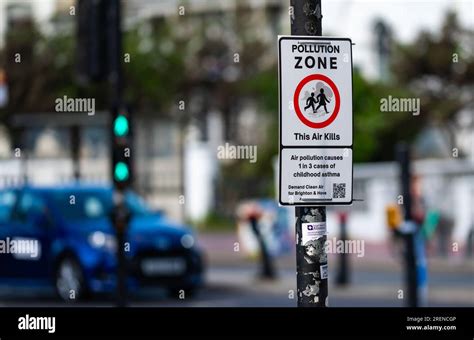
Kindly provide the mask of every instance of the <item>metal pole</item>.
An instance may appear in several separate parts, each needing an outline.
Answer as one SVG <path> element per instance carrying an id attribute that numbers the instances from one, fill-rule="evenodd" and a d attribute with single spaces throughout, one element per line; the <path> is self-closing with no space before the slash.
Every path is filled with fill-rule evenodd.
<path id="1" fill-rule="evenodd" d="M 291 0 L 291 7 L 292 11 L 291 20 L 291 35 L 322 36 L 322 23 L 321 0 Z"/>
<path id="2" fill-rule="evenodd" d="M 16 149 L 20 149 L 20 174 L 17 184 L 20 184 L 24 186 L 28 184 L 28 169 L 27 165 L 28 159 L 28 151 L 26 150 L 25 133 L 25 127 L 15 127 L 13 130 L 13 141 L 15 153 L 16 153 Z M 15 185 L 12 182 L 11 185 Z M 15 178 L 12 179 L 15 180 Z"/>
<path id="3" fill-rule="evenodd" d="M 182 197 L 179 197 L 180 213 L 180 218 L 183 223 L 186 219 L 186 215 L 185 202 L 182 202 L 182 200 L 185 196 L 185 165 L 186 167 L 185 158 L 185 128 L 186 124 L 183 116 L 180 116 L 178 120 L 179 136 L 179 143 L 178 147 L 179 159 L 179 195 L 182 195 Z"/>
<path id="4" fill-rule="evenodd" d="M 108 24 L 107 29 L 108 30 L 107 34 L 109 42 L 109 61 L 110 65 L 109 80 L 111 84 L 111 95 L 113 104 L 118 105 L 122 104 L 123 80 L 123 76 L 121 64 L 122 56 L 122 47 L 121 24 L 121 15 L 120 0 L 110 0 L 110 4 L 108 8 L 107 17 Z"/>
<path id="5" fill-rule="evenodd" d="M 75 181 L 79 181 L 80 179 L 80 146 L 81 142 L 80 129 L 79 125 L 75 125 L 70 128 L 70 136 L 72 152 L 73 172 L 73 177 Z"/>
<path id="6" fill-rule="evenodd" d="M 321 230 L 324 234 L 310 245 L 303 244 L 302 240 L 303 224 L 309 223 L 320 222 L 326 223 L 326 207 L 295 207 L 296 223 L 296 247 L 297 269 L 297 285 L 298 307 L 323 307 L 327 306 L 328 291 L 327 268 L 328 270 L 327 258 L 327 254 L 325 250 L 325 245 L 327 238 L 325 234 L 326 228 L 324 224 L 324 231 Z"/>
<path id="7" fill-rule="evenodd" d="M 326 207 L 323 206 L 319 207 L 295 207 L 296 227 L 296 246 L 297 268 L 297 287 L 298 307 L 322 307 L 327 306 L 328 289 L 327 270 L 327 256 L 325 248 L 325 244 L 327 239 L 325 221 L 326 223 Z M 322 25 L 321 0 L 291 0 L 291 35 L 299 35 L 318 36 L 322 35 Z M 309 250 L 302 241 L 303 223 L 313 223 L 315 222 L 324 223 L 324 230 L 320 230 L 322 235 L 311 246 L 311 256 L 307 255 Z"/>
<path id="8" fill-rule="evenodd" d="M 338 269 L 338 274 L 336 278 L 337 285 L 345 285 L 349 283 L 349 261 L 347 252 L 343 252 L 338 255 L 339 263 Z M 347 227 L 347 219 L 348 213 L 344 211 L 339 213 L 340 231 L 340 240 L 345 243 L 348 238 Z"/>
<path id="9" fill-rule="evenodd" d="M 417 269 L 415 243 L 415 235 L 417 231 L 412 219 L 412 211 L 411 182 L 411 164 L 409 147 L 404 143 L 399 143 L 397 146 L 397 156 L 400 167 L 400 182 L 402 191 L 405 216 L 405 227 L 402 231 L 402 236 L 405 242 L 404 256 L 406 275 L 405 273 L 408 307 L 415 307 L 419 306 Z"/>
<path id="10" fill-rule="evenodd" d="M 123 80 L 121 64 L 122 52 L 121 21 L 121 9 L 119 0 L 111 0 L 107 9 L 107 30 L 110 69 L 109 76 L 111 95 L 111 125 L 112 123 L 113 109 L 122 107 Z M 126 229 L 128 222 L 126 211 L 125 196 L 122 188 L 115 187 L 114 190 L 114 227 L 117 233 L 117 305 L 120 307 L 125 307 L 127 298 L 127 289 L 126 285 L 127 271 L 127 264 L 124 249 Z M 113 161 L 111 165 L 113 168 Z"/>

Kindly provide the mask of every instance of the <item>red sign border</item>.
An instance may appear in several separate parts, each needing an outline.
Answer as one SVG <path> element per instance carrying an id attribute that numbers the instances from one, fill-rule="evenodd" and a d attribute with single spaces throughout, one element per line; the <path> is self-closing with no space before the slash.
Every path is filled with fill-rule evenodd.
<path id="1" fill-rule="evenodd" d="M 318 129 L 319 128 L 323 128 L 331 124 L 336 118 L 339 112 L 340 106 L 340 97 L 339 92 L 337 87 L 332 80 L 328 77 L 324 75 L 320 74 L 312 74 L 302 79 L 298 85 L 295 91 L 293 100 L 294 104 L 295 111 L 299 119 L 307 126 Z M 302 89 L 307 83 L 314 80 L 320 80 L 327 83 L 333 91 L 336 101 L 334 110 L 330 117 L 326 120 L 322 122 L 313 122 L 309 120 L 305 117 L 301 111 L 299 104 L 299 96 Z"/>

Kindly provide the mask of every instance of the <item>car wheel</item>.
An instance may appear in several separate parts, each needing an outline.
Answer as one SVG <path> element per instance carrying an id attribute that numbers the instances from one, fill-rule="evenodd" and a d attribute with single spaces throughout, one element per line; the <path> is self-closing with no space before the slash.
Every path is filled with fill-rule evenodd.
<path id="1" fill-rule="evenodd" d="M 82 270 L 78 262 L 72 258 L 68 257 L 61 260 L 57 268 L 56 273 L 55 285 L 58 296 L 63 300 L 69 302 L 74 302 L 80 300 L 85 296 L 86 292 Z"/>

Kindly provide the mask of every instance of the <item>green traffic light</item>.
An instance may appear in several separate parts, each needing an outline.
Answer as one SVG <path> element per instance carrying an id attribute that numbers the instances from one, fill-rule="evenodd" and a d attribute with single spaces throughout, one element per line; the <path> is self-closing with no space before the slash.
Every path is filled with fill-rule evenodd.
<path id="1" fill-rule="evenodd" d="M 117 181 L 121 182 L 127 180 L 129 176 L 129 170 L 128 166 L 124 163 L 122 162 L 118 162 L 115 166 L 114 172 L 114 176 Z"/>
<path id="2" fill-rule="evenodd" d="M 129 130 L 129 124 L 128 120 L 125 116 L 121 115 L 119 115 L 115 120 L 113 130 L 114 130 L 114 134 L 119 137 L 122 137 L 128 134 Z"/>

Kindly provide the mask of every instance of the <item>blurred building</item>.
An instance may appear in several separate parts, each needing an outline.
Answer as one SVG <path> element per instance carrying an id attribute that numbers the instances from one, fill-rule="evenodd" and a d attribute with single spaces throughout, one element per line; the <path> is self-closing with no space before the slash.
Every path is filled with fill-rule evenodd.
<path id="1" fill-rule="evenodd" d="M 226 143 L 257 144 L 265 140 L 266 123 L 252 100 L 243 100 L 236 109 L 226 115 L 211 103 L 202 103 L 199 99 L 212 94 L 199 92 L 194 95 L 189 107 L 199 107 L 190 122 L 183 126 L 169 115 L 158 112 L 134 112 L 135 141 L 133 150 L 135 159 L 136 187 L 154 205 L 166 209 L 173 217 L 182 217 L 183 206 L 190 219 L 203 219 L 215 206 L 216 181 L 219 176 L 220 161 L 217 157 L 217 147 Z M 22 133 L 25 150 L 20 159 L 9 159 L 3 168 L 4 184 L 17 180 L 22 179 L 25 172 L 32 182 L 65 182 L 73 178 L 71 121 L 57 120 L 51 113 L 37 113 L 19 116 L 18 127 L 29 125 Z M 196 22 L 235 19 L 237 6 L 244 6 L 247 12 L 251 12 L 252 25 L 265 22 L 258 33 L 258 38 L 272 45 L 277 31 L 273 19 L 282 17 L 281 9 L 285 1 L 273 0 L 244 2 L 235 0 L 220 2 L 204 0 L 187 1 L 182 5 L 176 1 L 164 1 L 133 0 L 124 2 L 124 30 L 162 17 L 176 24 L 177 34 L 185 35 L 191 33 Z M 81 178 L 87 181 L 109 181 L 108 152 L 109 145 L 107 123 L 96 115 L 85 123 L 86 118 L 80 118 L 80 142 L 79 149 Z M 32 1 L 9 2 L 10 6 L 6 17 L 13 18 L 25 16 L 37 21 L 43 32 L 59 32 L 72 35 L 75 20 L 71 13 L 75 0 L 45 0 L 42 10 Z M 212 58 L 207 62 L 210 66 L 195 67 L 196 60 L 188 59 L 190 69 L 208 72 L 210 78 L 231 82 L 239 76 L 231 61 L 225 68 L 215 68 Z M 230 27 L 221 32 L 217 26 L 209 25 L 208 35 L 229 39 L 228 44 L 238 44 Z M 268 50 L 269 58 L 262 61 L 270 64 L 275 62 L 274 50 Z M 3 149 L 11 148 L 13 144 L 3 133 Z M 185 26 L 179 22 L 181 5 L 187 18 Z M 208 82 L 207 74 L 196 74 L 196 76 Z M 44 21 L 46 12 L 51 20 Z M 202 45 L 204 41 L 195 41 Z"/>
<path id="2" fill-rule="evenodd" d="M 5 33 L 12 22 L 17 22 L 25 18 L 31 19 L 38 23 L 42 30 L 46 31 L 50 31 L 51 27 L 50 21 L 51 17 L 55 10 L 55 4 L 57 0 L 43 0 L 39 1 L 23 0 L 0 0 L 0 48 L 5 44 Z M 67 0 L 58 0 L 61 1 L 69 1 Z"/>
<path id="3" fill-rule="evenodd" d="M 173 216 L 180 217 L 184 206 L 188 218 L 201 219 L 214 209 L 218 197 L 216 191 L 222 161 L 232 164 L 232 160 L 222 160 L 217 158 L 217 147 L 227 142 L 242 145 L 257 145 L 267 138 L 265 132 L 272 116 L 263 116 L 252 97 L 241 100 L 231 112 L 225 112 L 215 104 L 205 102 L 214 89 L 208 87 L 231 83 L 240 76 L 238 69 L 220 59 L 230 58 L 228 54 L 221 58 L 211 55 L 198 59 L 193 56 L 200 50 L 206 50 L 210 46 L 203 46 L 202 36 L 195 36 L 192 41 L 196 49 L 187 60 L 188 68 L 195 71 L 190 77 L 201 82 L 194 84 L 198 90 L 193 95 L 188 106 L 192 108 L 192 118 L 184 127 L 167 112 L 134 113 L 135 142 L 134 153 L 136 167 L 137 189 L 155 205 L 164 208 Z M 242 23 L 239 29 L 254 28 L 251 37 L 267 45 L 266 54 L 251 63 L 262 68 L 276 62 L 275 36 L 288 30 L 287 0 L 189 0 L 181 3 L 175 0 L 124 0 L 124 29 L 166 17 L 173 25 L 173 32 L 184 37 L 193 35 L 196 23 L 206 22 L 205 36 L 227 43 L 228 51 L 239 51 L 240 43 L 231 27 L 215 25 L 219 22 L 230 22 L 240 16 L 236 9 L 248 3 L 246 10 L 251 13 L 248 22 Z M 58 182 L 71 180 L 73 172 L 71 157 L 71 134 L 66 125 L 52 126 L 43 123 L 24 133 L 28 160 L 23 164 L 7 152 L 13 145 L 0 127 L 0 164 L 0 185 L 9 184 L 26 172 L 32 181 Z M 379 239 L 384 237 L 383 209 L 378 209 L 381 204 L 393 200 L 396 185 L 395 164 L 380 164 L 357 167 L 355 173 L 355 188 L 366 201 L 354 204 L 354 234 Z M 74 18 L 69 14 L 75 0 L 44 0 L 40 1 L 0 0 L 0 47 L 6 29 L 16 21 L 31 17 L 40 23 L 41 29 L 47 32 L 62 32 L 74 28 Z M 109 178 L 108 162 L 109 152 L 108 123 L 97 115 L 92 123 L 81 128 L 80 167 L 82 178 L 88 181 L 108 182 Z M 452 159 L 433 163 L 438 172 L 429 176 L 457 182 L 448 190 L 459 190 L 463 201 L 472 203 L 472 193 L 468 194 L 465 190 L 472 190 L 466 181 L 472 180 L 472 172 L 465 170 L 466 163 Z M 440 129 L 434 128 L 419 136 L 417 146 L 423 158 L 451 156 L 451 151 Z M 467 110 L 459 113 L 459 118 L 465 122 L 466 129 L 459 131 L 457 144 L 474 159 L 473 110 Z M 381 58 L 379 67 L 381 77 L 389 79 L 387 68 L 389 50 L 386 38 L 380 37 Z M 457 235 L 464 234 L 467 218 L 464 211 L 456 222 Z M 361 10 L 360 6 L 347 6 L 347 10 Z M 233 101 L 231 93 L 221 101 Z M 343 21 L 327 25 L 344 25 Z M 381 230 L 369 230 L 380 225 Z M 332 10 L 329 2 L 325 8 Z M 182 15 L 186 16 L 186 20 L 180 20 Z"/>
<path id="4" fill-rule="evenodd" d="M 459 242 L 459 244 L 465 244 L 469 230 L 474 224 L 474 212 L 471 207 L 474 206 L 474 163 L 469 160 L 457 160 L 452 159 L 430 159 L 414 161 L 413 172 L 421 178 L 421 189 L 426 209 L 436 211 L 448 220 L 453 222 L 450 232 L 452 239 L 445 242 Z M 348 229 L 352 238 L 376 242 L 384 240 L 389 236 L 386 219 L 385 209 L 388 204 L 397 204 L 400 193 L 400 187 L 398 171 L 398 164 L 394 162 L 387 163 L 374 163 L 358 164 L 354 166 L 354 199 L 363 200 L 354 202 L 349 210 Z M 337 215 L 330 213 L 328 217 L 328 225 L 338 226 Z"/>
<path id="5" fill-rule="evenodd" d="M 218 199 L 216 194 L 221 162 L 230 161 L 217 158 L 217 148 L 227 142 L 243 145 L 257 145 L 266 139 L 266 128 L 269 121 L 259 111 L 255 102 L 251 100 L 241 100 L 231 112 L 224 112 L 215 102 L 233 100 L 232 93 L 225 98 L 213 98 L 213 86 L 229 83 L 239 78 L 239 69 L 232 64 L 232 55 L 217 56 L 213 55 L 199 59 L 193 57 L 202 53 L 199 49 L 210 49 L 199 34 L 194 34 L 193 39 L 194 51 L 190 51 L 190 57 L 187 62 L 190 73 L 189 78 L 197 81 L 191 85 L 197 89 L 185 105 L 193 109 L 192 118 L 183 128 L 172 121 L 148 121 L 142 124 L 140 129 L 144 142 L 139 149 L 141 156 L 137 163 L 143 174 L 154 171 L 155 165 L 148 165 L 152 156 L 158 156 L 161 168 L 170 170 L 168 178 L 160 180 L 151 173 L 140 178 L 148 178 L 148 183 L 143 187 L 150 187 L 151 182 L 157 184 L 156 190 L 152 190 L 153 200 L 159 204 L 176 197 L 170 187 L 161 191 L 158 182 L 174 183 L 184 191 L 177 194 L 185 199 L 184 209 L 188 218 L 195 220 L 203 219 L 214 210 Z M 216 1 L 210 0 L 192 0 L 182 3 L 171 0 L 167 0 L 159 2 L 147 0 L 132 0 L 125 3 L 125 21 L 127 27 L 164 17 L 170 21 L 177 36 L 186 37 L 193 33 L 196 27 L 205 22 L 208 26 L 205 36 L 225 45 L 228 51 L 238 51 L 242 47 L 231 26 L 213 24 L 219 22 L 235 22 L 239 7 L 251 12 L 248 27 L 260 27 L 254 34 L 263 42 L 273 47 L 279 22 L 285 19 L 283 8 L 287 6 L 286 2 L 281 0 Z M 152 145 L 166 145 L 167 154 L 155 155 L 151 149 Z M 255 61 L 255 65 L 259 62 L 276 63 L 276 57 L 272 49 L 267 52 L 269 58 Z M 183 162 L 178 158 L 183 155 Z M 187 20 L 182 20 L 183 15 Z"/>

